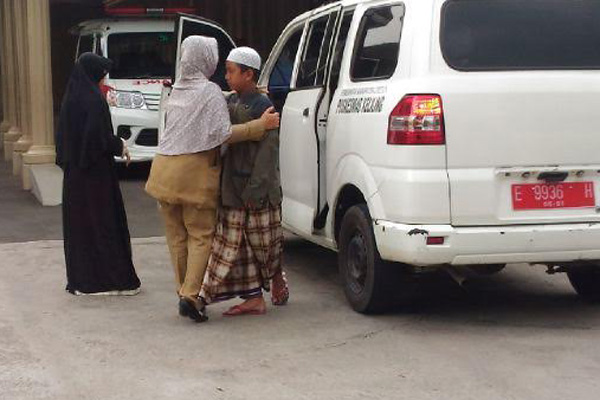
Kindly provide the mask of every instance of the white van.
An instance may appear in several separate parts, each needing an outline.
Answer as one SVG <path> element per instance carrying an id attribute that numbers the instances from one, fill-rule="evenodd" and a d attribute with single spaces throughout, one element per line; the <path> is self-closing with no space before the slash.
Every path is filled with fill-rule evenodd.
<path id="1" fill-rule="evenodd" d="M 174 75 L 177 46 L 177 37 L 182 35 L 199 34 L 218 37 L 223 52 L 229 52 L 233 46 L 233 42 L 218 24 L 198 17 L 181 15 L 180 21 L 192 20 L 198 22 L 190 29 L 187 24 L 185 30 L 176 30 L 175 19 L 143 18 L 117 18 L 89 21 L 80 24 L 72 31 L 79 36 L 76 57 L 85 52 L 92 52 L 111 59 L 114 64 L 105 81 L 103 90 L 108 99 L 115 134 L 127 141 L 133 162 L 149 161 L 153 159 L 158 146 L 158 129 L 160 98 L 164 84 L 170 83 Z M 214 79 L 225 89 L 226 83 L 224 77 L 224 66 L 221 65 Z"/>
<path id="2" fill-rule="evenodd" d="M 549 272 L 567 272 L 576 291 L 587 300 L 600 301 L 600 117 L 600 2 L 592 0 L 523 1 L 519 0 L 346 0 L 329 4 L 296 18 L 284 30 L 264 68 L 259 84 L 267 86 L 273 101 L 282 114 L 280 137 L 280 165 L 284 199 L 283 216 L 285 227 L 304 238 L 339 252 L 339 265 L 347 298 L 357 312 L 375 312 L 386 306 L 391 295 L 409 294 L 418 273 L 445 269 L 458 278 L 465 269 L 487 273 L 499 270 L 508 263 L 547 264 Z"/>
<path id="3" fill-rule="evenodd" d="M 348 300 L 358 312 L 374 312 L 385 306 L 392 291 L 399 295 L 410 288 L 415 273 L 442 268 L 456 276 L 463 268 L 484 272 L 498 270 L 508 263 L 548 264 L 550 272 L 566 272 L 576 291 L 587 300 L 600 301 L 600 113 L 600 2 L 592 0 L 571 1 L 467 0 L 350 0 L 332 3 L 296 18 L 284 31 L 271 54 L 261 78 L 282 113 L 280 165 L 284 197 L 283 214 L 285 227 L 302 237 L 339 252 L 339 266 Z"/>

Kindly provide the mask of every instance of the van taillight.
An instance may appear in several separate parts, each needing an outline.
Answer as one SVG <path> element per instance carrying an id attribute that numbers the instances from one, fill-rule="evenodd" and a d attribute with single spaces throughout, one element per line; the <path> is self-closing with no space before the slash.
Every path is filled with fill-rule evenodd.
<path id="1" fill-rule="evenodd" d="M 387 143 L 391 145 L 440 145 L 445 143 L 444 123 L 442 101 L 440 95 L 406 95 L 394 109 L 390 116 L 389 122 Z"/>

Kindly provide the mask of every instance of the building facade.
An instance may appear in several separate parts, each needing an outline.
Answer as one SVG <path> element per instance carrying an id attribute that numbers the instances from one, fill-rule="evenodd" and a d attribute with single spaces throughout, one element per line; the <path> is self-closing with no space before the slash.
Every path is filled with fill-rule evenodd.
<path id="1" fill-rule="evenodd" d="M 12 163 L 12 170 L 25 190 L 31 190 L 44 205 L 56 205 L 60 200 L 61 172 L 54 164 L 55 156 L 54 143 L 55 121 L 59 111 L 62 96 L 73 65 L 76 41 L 68 32 L 69 28 L 85 20 L 105 17 L 111 7 L 172 7 L 183 6 L 196 8 L 198 14 L 218 22 L 226 28 L 239 45 L 253 46 L 265 57 L 287 23 L 298 14 L 322 4 L 324 0 L 181 0 L 145 0 L 0 0 L 0 105 L 1 109 L 0 146 L 4 161 Z"/>
<path id="2" fill-rule="evenodd" d="M 0 131 L 4 159 L 13 164 L 13 173 L 20 178 L 23 189 L 32 190 L 37 182 L 36 190 L 53 179 L 49 174 L 54 173 L 55 184 L 60 182 L 60 171 L 54 167 L 55 152 L 54 145 L 52 79 L 51 70 L 49 0 L 0 0 L 0 63 L 3 116 Z M 39 181 L 33 182 L 37 176 Z"/>

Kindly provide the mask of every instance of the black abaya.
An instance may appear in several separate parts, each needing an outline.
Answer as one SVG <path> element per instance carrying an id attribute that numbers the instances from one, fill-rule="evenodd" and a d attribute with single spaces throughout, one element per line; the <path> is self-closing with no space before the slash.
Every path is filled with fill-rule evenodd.
<path id="1" fill-rule="evenodd" d="M 97 84 L 110 69 L 110 60 L 86 52 L 80 57 L 71 76 L 62 105 L 57 136 L 57 164 L 64 170 L 63 197 L 63 226 L 67 279 L 67 290 L 72 293 L 93 293 L 134 290 L 141 285 L 133 265 L 127 219 L 114 163 L 114 156 L 121 156 L 123 149 L 122 141 L 114 135 L 108 106 Z"/>

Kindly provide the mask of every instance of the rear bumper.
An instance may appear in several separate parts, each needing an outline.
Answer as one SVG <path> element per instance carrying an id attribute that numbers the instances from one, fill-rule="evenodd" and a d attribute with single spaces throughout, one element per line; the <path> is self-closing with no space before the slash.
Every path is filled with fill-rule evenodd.
<path id="1" fill-rule="evenodd" d="M 600 224 L 595 223 L 577 224 L 519 226 L 503 227 L 466 227 L 456 228 L 449 225 L 424 225 L 420 226 L 399 224 L 386 221 L 375 221 L 373 226 L 379 251 L 384 260 L 400 262 L 417 266 L 490 264 L 564 262 L 579 260 L 600 260 Z M 426 240 L 428 236 L 445 238 L 443 245 L 427 245 Z"/>

